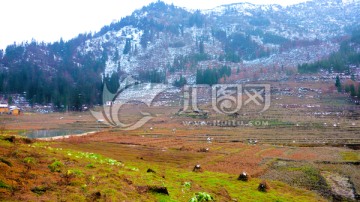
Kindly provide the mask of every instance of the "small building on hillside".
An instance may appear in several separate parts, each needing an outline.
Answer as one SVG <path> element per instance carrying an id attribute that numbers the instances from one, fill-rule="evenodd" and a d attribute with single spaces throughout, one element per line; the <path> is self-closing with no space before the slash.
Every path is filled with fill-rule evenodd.
<path id="1" fill-rule="evenodd" d="M 0 114 L 9 113 L 9 108 L 8 104 L 0 104 Z"/>
<path id="2" fill-rule="evenodd" d="M 21 112 L 19 108 L 15 106 L 11 106 L 10 109 L 10 114 L 15 115 L 20 115 L 20 111 Z"/>

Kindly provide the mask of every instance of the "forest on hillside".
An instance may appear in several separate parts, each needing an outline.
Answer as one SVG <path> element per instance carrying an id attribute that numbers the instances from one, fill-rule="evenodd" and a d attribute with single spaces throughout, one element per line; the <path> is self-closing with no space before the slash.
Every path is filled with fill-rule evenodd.
<path id="1" fill-rule="evenodd" d="M 329 72 L 334 72 L 351 74 L 349 70 L 350 65 L 360 65 L 360 30 L 355 30 L 352 35 L 351 38 L 342 42 L 340 48 L 338 52 L 333 53 L 326 59 L 318 61 L 317 62 L 308 64 L 309 63 L 298 65 L 298 69 L 299 73 L 315 73 L 321 70 L 325 70 Z"/>

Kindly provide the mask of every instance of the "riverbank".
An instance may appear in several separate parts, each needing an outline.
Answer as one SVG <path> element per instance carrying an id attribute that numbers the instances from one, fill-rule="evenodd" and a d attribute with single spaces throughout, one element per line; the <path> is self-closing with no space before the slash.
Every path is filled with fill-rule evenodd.
<path id="1" fill-rule="evenodd" d="M 92 132 L 88 132 L 80 134 L 67 135 L 63 136 L 56 136 L 48 138 L 37 138 L 35 139 L 46 141 L 50 141 L 62 139 L 66 139 L 72 137 L 78 137 L 90 135 L 97 133 L 99 131 L 90 131 Z"/>

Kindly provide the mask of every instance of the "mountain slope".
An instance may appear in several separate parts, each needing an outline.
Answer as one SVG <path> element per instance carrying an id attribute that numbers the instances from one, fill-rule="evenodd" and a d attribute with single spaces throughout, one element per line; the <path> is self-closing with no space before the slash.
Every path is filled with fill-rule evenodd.
<path id="1" fill-rule="evenodd" d="M 8 46 L 4 53 L 0 54 L 0 74 L 1 93 L 19 93 L 26 92 L 26 97 L 36 103 L 54 103 L 57 107 L 69 106 L 75 109 L 80 109 L 82 104 L 92 104 L 99 103 L 103 80 L 107 81 L 111 89 L 116 89 L 118 79 L 125 74 L 130 74 L 144 81 L 166 82 L 173 83 L 180 74 L 185 75 L 189 83 L 194 83 L 196 69 L 217 68 L 226 65 L 233 69 L 250 67 L 252 69 L 279 66 L 294 68 L 299 64 L 307 62 L 313 62 L 326 57 L 339 48 L 339 42 L 360 24 L 360 1 L 342 1 L 316 0 L 287 7 L 276 5 L 255 5 L 247 3 L 241 3 L 221 6 L 210 10 L 198 11 L 191 11 L 161 2 L 154 3 L 133 12 L 133 14 L 102 28 L 97 34 L 82 34 L 67 42 L 61 41 L 51 44 L 38 43 L 34 41 L 30 43 Z M 153 79 L 151 75 L 162 79 Z"/>

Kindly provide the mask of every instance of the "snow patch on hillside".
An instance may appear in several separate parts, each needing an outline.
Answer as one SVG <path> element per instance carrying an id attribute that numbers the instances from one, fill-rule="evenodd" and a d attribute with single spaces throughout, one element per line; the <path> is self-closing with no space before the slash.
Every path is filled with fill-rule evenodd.
<path id="1" fill-rule="evenodd" d="M 249 14 L 248 11 L 259 10 L 259 9 L 263 11 L 270 11 L 268 10 L 279 11 L 282 7 L 282 6 L 274 4 L 268 5 L 257 5 L 249 3 L 234 3 L 236 4 L 231 4 L 219 6 L 215 8 L 211 9 L 203 10 L 202 13 L 207 15 L 208 14 L 223 15 L 228 12 L 232 12 L 237 11 L 235 12 L 242 13 L 247 15 Z"/>
<path id="2" fill-rule="evenodd" d="M 105 71 L 104 73 L 107 77 L 113 73 L 118 71 L 118 69 L 125 72 L 131 72 L 134 66 L 131 60 L 130 55 L 137 51 L 141 50 L 140 40 L 144 32 L 136 27 L 130 26 L 126 26 L 117 31 L 110 31 L 103 35 L 99 37 L 87 40 L 82 46 L 78 47 L 78 51 L 83 55 L 90 53 L 96 57 L 94 58 L 101 59 L 105 54 L 108 58 L 106 62 Z M 126 40 L 130 40 L 131 44 L 131 50 L 129 54 L 123 54 L 124 48 L 125 48 Z"/>

